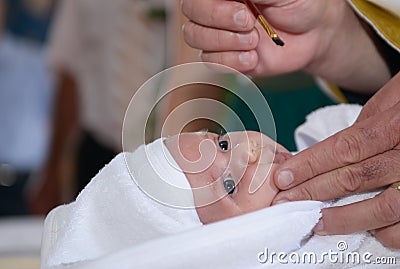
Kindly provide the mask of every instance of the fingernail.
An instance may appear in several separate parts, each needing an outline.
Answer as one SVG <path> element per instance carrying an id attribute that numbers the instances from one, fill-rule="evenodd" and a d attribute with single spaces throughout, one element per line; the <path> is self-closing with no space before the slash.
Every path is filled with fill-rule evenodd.
<path id="1" fill-rule="evenodd" d="M 288 186 L 294 182 L 294 178 L 293 173 L 289 170 L 284 170 L 280 172 L 278 176 L 278 183 L 279 187 L 286 187 Z"/>
<path id="2" fill-rule="evenodd" d="M 237 34 L 238 37 L 240 42 L 247 45 L 252 43 L 253 37 L 253 33 L 248 33 L 250 34 Z"/>
<path id="3" fill-rule="evenodd" d="M 276 205 L 286 203 L 290 201 L 286 199 L 284 199 L 280 200 L 275 201 L 274 205 L 275 204 Z"/>
<path id="4" fill-rule="evenodd" d="M 319 235 L 324 235 L 328 234 L 324 231 L 324 224 L 322 219 L 321 219 L 314 228 L 313 230 L 314 232 L 315 233 Z"/>
<path id="5" fill-rule="evenodd" d="M 244 52 L 239 54 L 239 60 L 243 65 L 248 66 L 250 65 L 251 57 L 251 53 L 249 52 Z"/>
<path id="6" fill-rule="evenodd" d="M 245 27 L 247 24 L 247 19 L 248 21 L 247 15 L 248 17 L 247 11 L 244 9 L 242 9 L 240 10 L 234 14 L 234 21 L 237 26 L 241 27 Z"/>

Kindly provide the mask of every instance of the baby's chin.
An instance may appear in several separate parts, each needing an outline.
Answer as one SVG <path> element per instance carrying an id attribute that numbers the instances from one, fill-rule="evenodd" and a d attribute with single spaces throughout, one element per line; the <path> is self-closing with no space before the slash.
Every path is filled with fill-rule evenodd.
<path id="1" fill-rule="evenodd" d="M 266 194 L 267 194 L 265 198 L 266 200 L 266 205 L 267 207 L 271 206 L 274 199 L 279 192 L 280 191 L 278 187 L 276 186 L 274 181 L 273 178 L 275 172 L 278 168 L 280 164 L 274 162 L 272 165 L 268 175 L 267 182 L 265 183 L 266 185 L 267 190 L 268 190 Z"/>

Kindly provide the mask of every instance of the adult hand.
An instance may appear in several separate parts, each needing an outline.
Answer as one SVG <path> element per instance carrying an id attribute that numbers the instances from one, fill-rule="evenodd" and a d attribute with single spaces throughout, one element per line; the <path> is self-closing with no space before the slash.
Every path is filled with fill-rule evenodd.
<path id="1" fill-rule="evenodd" d="M 182 0 L 182 11 L 189 20 L 183 27 L 185 41 L 191 46 L 202 51 L 201 56 L 203 61 L 223 64 L 245 73 L 257 76 L 270 76 L 298 70 L 305 70 L 311 73 L 322 77 L 340 86 L 357 91 L 368 91 L 379 89 L 389 77 L 389 72 L 382 58 L 371 39 L 368 32 L 345 0 L 333 1 L 298 0 L 252 0 L 259 8 L 268 21 L 285 43 L 285 47 L 279 47 L 275 45 L 244 4 L 238 1 L 214 0 Z"/>
<path id="2" fill-rule="evenodd" d="M 250 72 L 260 74 L 270 74 L 281 73 L 303 68 L 309 64 L 319 50 L 326 50 L 328 43 L 320 43 L 322 32 L 321 26 L 327 20 L 326 15 L 333 21 L 336 13 L 343 12 L 347 6 L 342 0 L 339 5 L 332 5 L 332 1 L 260 0 L 256 1 L 271 25 L 276 29 L 286 45 L 282 48 L 275 45 L 256 21 L 253 15 L 244 4 L 236 1 L 214 0 L 183 0 L 182 11 L 190 20 L 184 27 L 184 36 L 187 43 L 193 47 L 202 50 L 202 60 L 224 64 L 243 72 Z M 328 42 L 333 37 L 327 37 L 325 41 Z"/>
<path id="3" fill-rule="evenodd" d="M 358 231 L 373 231 L 374 236 L 386 246 L 400 249 L 400 191 L 386 186 L 400 181 L 400 72 L 376 94 L 365 106 L 355 124 L 289 159 L 276 171 L 274 178 L 275 182 L 280 189 L 284 190 L 275 197 L 274 203 L 285 201 L 304 200 L 328 200 L 351 194 L 373 190 L 383 187 L 387 188 L 382 193 L 371 199 L 345 206 L 324 209 L 322 213 L 323 217 L 314 229 L 317 234 L 346 234 Z"/>

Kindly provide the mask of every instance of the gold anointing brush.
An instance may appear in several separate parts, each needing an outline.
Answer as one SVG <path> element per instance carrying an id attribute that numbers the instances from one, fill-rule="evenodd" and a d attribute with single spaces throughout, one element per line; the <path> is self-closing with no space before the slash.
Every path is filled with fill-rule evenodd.
<path id="1" fill-rule="evenodd" d="M 243 0 L 243 1 L 251 11 L 261 25 L 266 31 L 267 33 L 276 45 L 280 46 L 284 46 L 285 44 L 280 38 L 277 33 L 273 30 L 271 26 L 270 26 L 265 18 L 251 0 Z"/>

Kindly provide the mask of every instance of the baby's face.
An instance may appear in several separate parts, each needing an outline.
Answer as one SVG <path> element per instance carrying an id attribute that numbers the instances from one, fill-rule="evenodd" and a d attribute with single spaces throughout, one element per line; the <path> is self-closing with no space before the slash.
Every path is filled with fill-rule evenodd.
<path id="1" fill-rule="evenodd" d="M 289 158 L 290 154 L 287 150 L 263 134 L 249 131 L 229 133 L 222 136 L 207 132 L 191 133 L 185 133 L 167 139 L 165 143 L 171 154 L 184 172 L 192 189 L 197 212 L 201 221 L 205 224 L 250 212 L 269 206 L 278 191 L 270 176 L 278 163 L 283 160 Z"/>

